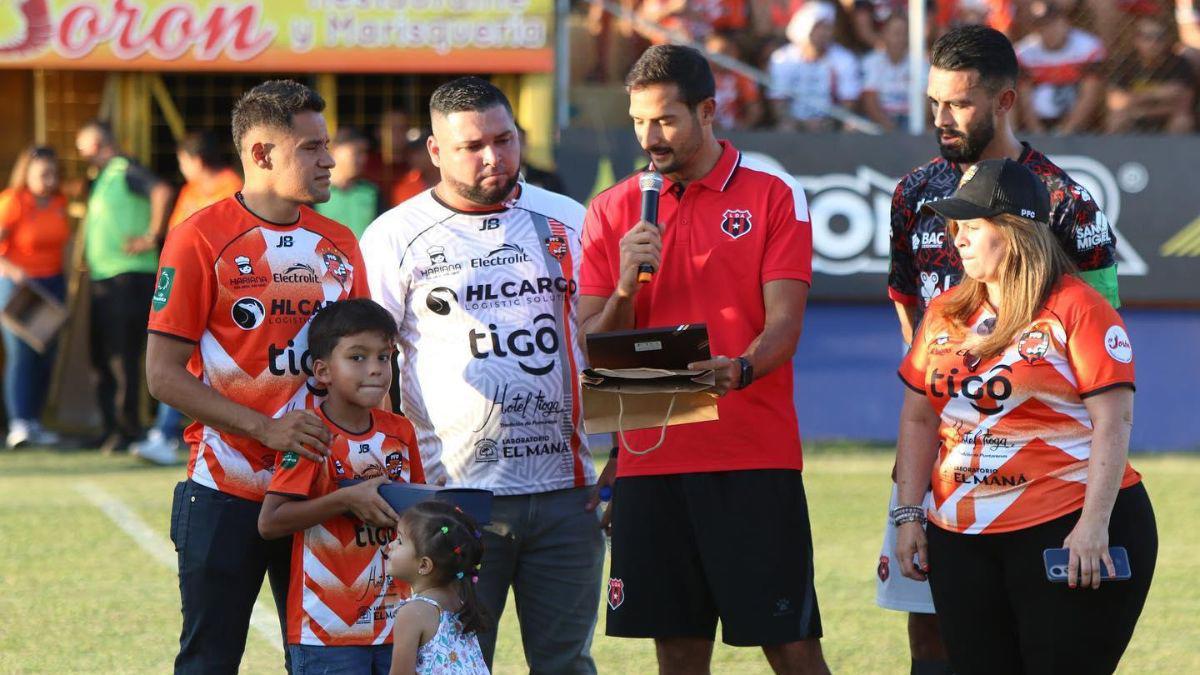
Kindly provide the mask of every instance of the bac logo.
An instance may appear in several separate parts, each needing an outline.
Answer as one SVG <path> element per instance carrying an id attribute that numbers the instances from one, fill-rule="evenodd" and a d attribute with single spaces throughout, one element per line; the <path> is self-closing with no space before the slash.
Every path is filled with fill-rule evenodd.
<path id="1" fill-rule="evenodd" d="M 618 609 L 624 601 L 624 593 L 623 580 L 616 578 L 610 578 L 608 590 L 608 604 L 612 610 Z"/>

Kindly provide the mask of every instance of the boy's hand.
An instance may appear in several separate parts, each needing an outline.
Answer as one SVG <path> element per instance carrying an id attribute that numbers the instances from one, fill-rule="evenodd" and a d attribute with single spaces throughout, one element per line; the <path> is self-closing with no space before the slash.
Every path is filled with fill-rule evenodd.
<path id="1" fill-rule="evenodd" d="M 390 482 L 385 476 L 378 476 L 348 488 L 344 488 L 338 491 L 342 493 L 347 509 L 353 513 L 356 517 L 368 524 L 377 527 L 390 527 L 396 524 L 399 517 L 377 491 L 380 485 Z"/>
<path id="2" fill-rule="evenodd" d="M 268 419 L 257 439 L 265 446 L 281 452 L 293 451 L 310 460 L 319 462 L 329 455 L 328 445 L 331 440 L 331 434 L 316 414 L 309 410 L 293 410 L 278 418 Z"/>

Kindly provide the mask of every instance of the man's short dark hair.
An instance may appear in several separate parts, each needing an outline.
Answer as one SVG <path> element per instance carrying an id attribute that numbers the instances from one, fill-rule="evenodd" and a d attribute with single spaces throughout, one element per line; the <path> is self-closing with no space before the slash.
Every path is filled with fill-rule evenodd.
<path id="1" fill-rule="evenodd" d="M 101 138 L 104 143 L 108 145 L 115 145 L 115 134 L 112 124 L 108 120 L 99 118 L 93 118 L 84 122 L 80 128 L 80 132 L 87 130 L 95 131 Z"/>
<path id="2" fill-rule="evenodd" d="M 345 337 L 366 333 L 373 333 L 383 337 L 386 342 L 393 345 L 398 335 L 397 326 L 391 314 L 379 304 L 367 298 L 358 298 L 331 303 L 323 307 L 311 321 L 308 334 L 309 352 L 313 359 L 327 360 L 340 340 Z"/>
<path id="3" fill-rule="evenodd" d="M 294 114 L 305 112 L 322 112 L 326 104 L 322 97 L 309 87 L 293 80 L 270 80 L 256 86 L 244 94 L 234 105 L 232 116 L 232 128 L 234 144 L 238 154 L 242 151 L 242 141 L 250 129 L 260 126 L 268 126 L 283 129 L 292 129 Z"/>
<path id="4" fill-rule="evenodd" d="M 179 143 L 177 147 L 178 151 L 192 157 L 197 157 L 206 168 L 217 168 L 225 165 L 224 157 L 216 134 L 210 130 L 198 130 L 187 133 Z"/>
<path id="5" fill-rule="evenodd" d="M 339 127 L 332 141 L 331 145 L 335 146 L 352 143 L 359 143 L 370 144 L 369 138 L 357 127 L 344 126 Z"/>
<path id="6" fill-rule="evenodd" d="M 982 83 L 993 91 L 1016 85 L 1019 72 L 1019 67 L 1012 43 L 1004 34 L 992 28 L 979 25 L 967 25 L 954 28 L 936 40 L 931 50 L 930 65 L 939 69 L 953 71 L 974 70 L 978 72 Z"/>
<path id="7" fill-rule="evenodd" d="M 631 90 L 657 84 L 675 84 L 681 100 L 690 108 L 694 108 L 704 100 L 715 97 L 715 80 L 708 61 L 701 52 L 692 48 L 678 45 L 657 45 L 648 48 L 631 68 L 625 80 L 626 89 Z"/>
<path id="8" fill-rule="evenodd" d="M 504 107 L 512 117 L 513 112 L 510 102 L 501 90 L 491 83 L 479 77 L 465 76 L 440 85 L 432 94 L 430 102 L 430 113 L 444 116 L 457 112 L 481 112 L 499 105 Z"/>

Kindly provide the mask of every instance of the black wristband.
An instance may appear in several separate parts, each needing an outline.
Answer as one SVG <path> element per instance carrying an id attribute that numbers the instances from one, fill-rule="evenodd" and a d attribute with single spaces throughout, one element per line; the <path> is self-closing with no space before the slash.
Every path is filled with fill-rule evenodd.
<path id="1" fill-rule="evenodd" d="M 610 451 L 610 459 L 613 460 L 617 459 L 619 452 L 619 447 L 615 442 Z"/>
<path id="2" fill-rule="evenodd" d="M 748 358 L 741 356 L 736 358 L 740 367 L 740 375 L 739 384 L 736 389 L 744 389 L 752 383 L 754 377 L 752 365 Z"/>

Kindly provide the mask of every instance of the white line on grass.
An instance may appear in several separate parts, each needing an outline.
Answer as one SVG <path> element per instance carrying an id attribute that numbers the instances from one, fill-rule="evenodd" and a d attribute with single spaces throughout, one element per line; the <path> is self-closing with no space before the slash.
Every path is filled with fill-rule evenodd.
<path id="1" fill-rule="evenodd" d="M 139 516 L 123 502 L 93 482 L 87 481 L 75 485 L 75 490 L 100 510 L 143 549 L 152 558 L 172 570 L 177 571 L 177 557 L 173 546 L 169 540 L 154 530 Z M 281 631 L 277 614 L 266 607 L 261 602 L 256 601 L 253 608 L 251 624 L 259 636 L 275 649 L 282 652 Z"/>

